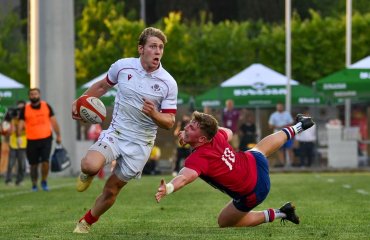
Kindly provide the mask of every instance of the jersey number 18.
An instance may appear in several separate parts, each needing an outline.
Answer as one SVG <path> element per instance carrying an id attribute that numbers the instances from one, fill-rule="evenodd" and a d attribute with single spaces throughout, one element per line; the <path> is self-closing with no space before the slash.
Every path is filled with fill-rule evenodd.
<path id="1" fill-rule="evenodd" d="M 233 165 L 232 165 L 235 161 L 235 156 L 233 152 L 232 151 L 231 152 L 229 148 L 225 148 L 224 152 L 221 159 L 225 162 L 225 164 L 229 167 L 230 171 L 233 169 Z"/>

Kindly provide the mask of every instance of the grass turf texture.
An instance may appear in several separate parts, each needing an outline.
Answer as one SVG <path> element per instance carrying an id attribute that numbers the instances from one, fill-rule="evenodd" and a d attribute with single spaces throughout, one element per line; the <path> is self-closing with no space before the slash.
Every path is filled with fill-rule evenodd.
<path id="1" fill-rule="evenodd" d="M 268 198 L 255 210 L 262 210 L 270 207 L 277 208 L 289 200 L 294 202 L 302 223 L 298 225 L 288 222 L 282 226 L 279 220 L 252 228 L 230 228 L 220 229 L 217 225 L 217 217 L 219 212 L 229 200 L 227 196 L 212 188 L 202 181 L 198 180 L 181 190 L 163 199 L 160 204 L 155 203 L 154 195 L 162 177 L 170 181 L 170 176 L 145 176 L 140 180 L 132 181 L 123 189 L 114 206 L 99 219 L 98 223 L 94 225 L 88 235 L 77 235 L 72 233 L 77 220 L 90 208 L 103 187 L 104 181 L 95 178 L 89 189 L 83 193 L 77 193 L 74 187 L 76 178 L 49 178 L 50 192 L 30 192 L 30 184 L 28 178 L 24 187 L 10 187 L 0 184 L 0 239 L 162 239 L 239 239 L 370 239 L 370 233 L 369 218 L 370 214 L 370 173 L 271 173 L 272 188 Z"/>

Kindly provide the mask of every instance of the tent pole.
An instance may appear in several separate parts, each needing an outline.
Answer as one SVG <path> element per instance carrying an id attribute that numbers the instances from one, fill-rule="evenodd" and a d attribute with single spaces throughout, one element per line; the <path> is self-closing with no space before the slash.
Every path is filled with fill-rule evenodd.
<path id="1" fill-rule="evenodd" d="M 285 17 L 286 45 L 286 68 L 287 84 L 286 89 L 287 87 L 286 99 L 285 106 L 285 110 L 291 113 L 291 0 L 285 0 Z"/>
<path id="2" fill-rule="evenodd" d="M 346 128 L 350 127 L 350 123 L 351 107 L 351 100 L 350 98 L 346 98 L 345 101 L 345 126 Z"/>
<path id="3" fill-rule="evenodd" d="M 346 0 L 346 69 L 347 67 L 348 69 L 351 64 L 351 32 L 352 24 L 351 20 L 352 16 L 352 0 Z M 349 127 L 350 125 L 351 102 L 351 99 L 347 98 L 345 100 L 345 127 Z"/>
<path id="4" fill-rule="evenodd" d="M 260 108 L 257 106 L 255 109 L 255 121 L 257 134 L 256 141 L 258 142 L 260 141 L 262 137 L 261 136 L 262 133 L 261 126 Z"/>
<path id="5" fill-rule="evenodd" d="M 286 68 L 287 84 L 286 88 L 287 88 L 285 107 L 286 111 L 290 112 L 291 114 L 291 81 L 291 30 L 291 0 L 285 0 L 285 22 L 286 28 L 285 26 L 286 36 Z M 287 150 L 286 152 L 285 150 L 286 158 L 286 162 L 285 166 L 289 168 L 293 159 L 290 159 L 290 157 Z"/>

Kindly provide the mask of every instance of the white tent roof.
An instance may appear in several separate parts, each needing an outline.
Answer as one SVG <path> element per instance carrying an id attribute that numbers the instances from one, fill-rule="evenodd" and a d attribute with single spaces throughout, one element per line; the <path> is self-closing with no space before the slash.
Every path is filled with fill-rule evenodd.
<path id="1" fill-rule="evenodd" d="M 286 76 L 275 71 L 261 64 L 253 64 L 239 73 L 228 79 L 221 84 L 222 87 L 246 86 L 265 85 L 263 86 L 276 85 L 287 85 L 287 78 Z M 292 85 L 296 85 L 299 83 L 296 81 L 291 79 L 290 84 Z"/>
<path id="2" fill-rule="evenodd" d="M 23 84 L 19 83 L 13 79 L 10 78 L 0 73 L 0 88 L 23 88 L 24 86 Z"/>
<path id="3" fill-rule="evenodd" d="M 365 58 L 358 61 L 349 66 L 348 68 L 353 69 L 370 69 L 370 56 L 369 56 L 365 57 Z"/>
<path id="4" fill-rule="evenodd" d="M 107 72 L 104 73 L 96 77 L 90 81 L 82 85 L 82 88 L 87 88 L 91 87 L 94 83 L 101 80 L 106 77 L 107 73 Z"/>

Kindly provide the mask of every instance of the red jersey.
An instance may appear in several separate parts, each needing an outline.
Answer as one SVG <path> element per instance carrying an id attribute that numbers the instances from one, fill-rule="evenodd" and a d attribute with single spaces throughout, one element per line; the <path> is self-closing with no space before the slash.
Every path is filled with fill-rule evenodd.
<path id="1" fill-rule="evenodd" d="M 194 149 L 192 153 L 185 161 L 185 167 L 192 169 L 198 173 L 200 178 L 216 188 L 227 194 L 233 198 L 240 197 L 248 194 L 254 190 L 257 182 L 257 178 L 256 161 L 253 155 L 249 152 L 235 152 L 227 140 L 227 133 L 220 129 L 209 143 L 205 144 Z"/>

